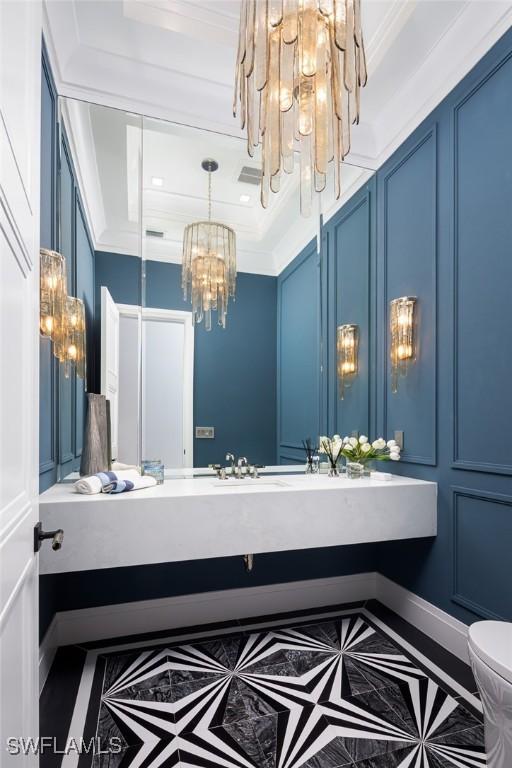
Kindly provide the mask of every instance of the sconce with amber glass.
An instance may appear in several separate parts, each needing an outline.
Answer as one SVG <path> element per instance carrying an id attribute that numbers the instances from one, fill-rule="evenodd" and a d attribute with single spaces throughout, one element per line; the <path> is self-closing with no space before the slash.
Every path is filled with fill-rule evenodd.
<path id="1" fill-rule="evenodd" d="M 40 249 L 40 331 L 42 335 L 55 341 L 60 325 L 60 319 L 65 307 L 67 292 L 66 262 L 64 257 L 58 252 L 46 249 Z"/>
<path id="2" fill-rule="evenodd" d="M 395 299 L 390 302 L 390 326 L 391 348 L 390 347 L 392 390 L 393 394 L 398 391 L 398 377 L 406 375 L 409 365 L 415 358 L 415 309 L 417 301 L 416 297 L 407 296 Z"/>
<path id="3" fill-rule="evenodd" d="M 64 374 L 67 379 L 70 375 L 72 363 L 76 368 L 76 372 L 79 377 L 85 380 L 86 372 L 86 358 L 85 354 L 86 346 L 85 310 L 83 301 L 75 297 L 67 296 L 64 311 L 61 318 L 57 338 L 55 342 L 55 353 L 59 360 L 64 366 Z"/>
<path id="4" fill-rule="evenodd" d="M 358 326 L 354 324 L 344 324 L 337 327 L 337 367 L 340 399 L 344 399 L 345 389 L 350 386 L 358 371 L 358 360 L 359 330 Z"/>

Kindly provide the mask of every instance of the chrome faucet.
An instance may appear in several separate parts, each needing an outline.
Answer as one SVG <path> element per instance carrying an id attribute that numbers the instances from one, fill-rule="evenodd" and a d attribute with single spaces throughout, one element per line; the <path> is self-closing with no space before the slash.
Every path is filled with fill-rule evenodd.
<path id="1" fill-rule="evenodd" d="M 237 474 L 239 479 L 242 479 L 246 476 L 242 473 L 242 467 L 245 467 L 247 471 L 247 469 L 248 463 L 246 457 L 240 457 L 237 462 L 238 470 Z"/>
<path id="2" fill-rule="evenodd" d="M 236 475 L 235 466 L 235 458 L 233 454 L 231 453 L 227 453 L 225 459 L 225 460 L 230 462 L 231 471 L 231 475 L 234 477 Z"/>

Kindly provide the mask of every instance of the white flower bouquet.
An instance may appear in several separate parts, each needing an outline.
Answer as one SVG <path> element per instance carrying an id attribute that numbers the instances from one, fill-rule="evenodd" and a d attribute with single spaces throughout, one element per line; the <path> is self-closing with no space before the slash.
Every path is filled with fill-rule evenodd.
<path id="1" fill-rule="evenodd" d="M 343 443 L 342 454 L 348 461 L 357 462 L 363 464 L 373 460 L 382 461 L 392 460 L 397 461 L 400 459 L 400 448 L 394 439 L 386 442 L 382 437 L 377 439 L 370 443 L 368 437 L 363 435 L 358 438 L 352 437 L 347 437 L 343 438 Z"/>
<path id="2" fill-rule="evenodd" d="M 331 437 L 319 437 L 319 451 L 328 457 L 330 465 L 329 475 L 338 475 L 337 464 L 342 455 L 347 461 L 347 467 L 359 465 L 361 472 L 369 461 L 398 461 L 400 457 L 400 448 L 394 439 L 386 442 L 382 437 L 370 442 L 367 436 L 363 435 L 358 438 L 346 436 L 342 439 L 338 434 Z"/>

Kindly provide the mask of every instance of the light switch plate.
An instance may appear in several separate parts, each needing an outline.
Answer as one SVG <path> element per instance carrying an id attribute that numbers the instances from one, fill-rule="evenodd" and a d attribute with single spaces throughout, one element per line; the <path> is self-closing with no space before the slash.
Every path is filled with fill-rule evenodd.
<path id="1" fill-rule="evenodd" d="M 215 431 L 214 427 L 205 427 L 195 426 L 195 437 L 199 439 L 214 439 L 215 435 Z"/>
<path id="2" fill-rule="evenodd" d="M 404 432 L 400 430 L 395 430 L 394 433 L 394 439 L 402 451 L 404 447 Z"/>

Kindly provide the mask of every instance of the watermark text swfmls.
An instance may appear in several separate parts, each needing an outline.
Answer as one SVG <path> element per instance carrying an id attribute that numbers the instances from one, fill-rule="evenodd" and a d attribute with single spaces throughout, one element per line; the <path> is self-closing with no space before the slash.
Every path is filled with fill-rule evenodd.
<path id="1" fill-rule="evenodd" d="M 5 749 L 11 755 L 41 755 L 47 753 L 63 755 L 76 754 L 119 754 L 123 748 L 122 739 L 118 737 L 111 737 L 106 744 L 102 745 L 99 736 L 87 740 L 82 737 L 77 738 L 69 737 L 63 745 L 59 745 L 56 737 L 50 736 L 40 736 L 38 737 L 7 737 Z"/>

